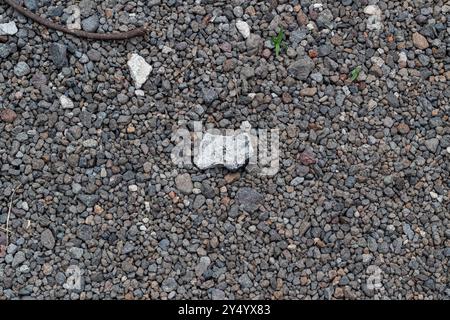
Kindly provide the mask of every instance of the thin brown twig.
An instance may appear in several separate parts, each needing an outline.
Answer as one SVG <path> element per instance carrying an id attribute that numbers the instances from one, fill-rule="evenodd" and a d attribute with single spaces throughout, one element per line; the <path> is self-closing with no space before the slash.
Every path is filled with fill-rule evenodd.
<path id="1" fill-rule="evenodd" d="M 18 185 L 14 188 L 12 193 L 10 199 L 7 216 L 6 225 L 5 232 L 6 230 L 6 244 L 8 247 L 9 243 L 9 235 L 10 233 L 9 228 L 9 224 L 11 213 L 14 196 L 17 190 L 22 184 L 20 182 L 19 185 Z"/>
<path id="2" fill-rule="evenodd" d="M 13 0 L 4 0 L 8 5 L 21 14 L 37 23 L 42 25 L 50 29 L 56 30 L 68 34 L 78 37 L 92 40 L 113 41 L 124 40 L 144 35 L 148 33 L 149 29 L 148 25 L 129 31 L 125 32 L 113 33 L 102 33 L 88 32 L 80 30 L 73 30 L 44 18 L 26 9 Z"/>

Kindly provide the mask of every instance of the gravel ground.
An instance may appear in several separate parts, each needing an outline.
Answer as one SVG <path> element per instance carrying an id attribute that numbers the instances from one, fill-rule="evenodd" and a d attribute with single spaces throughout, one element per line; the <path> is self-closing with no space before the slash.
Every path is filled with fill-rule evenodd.
<path id="1" fill-rule="evenodd" d="M 95 32 L 127 31 L 148 22 L 152 30 L 147 37 L 114 43 L 85 41 L 45 29 L 18 15 L 0 1 L 0 33 L 10 33 L 0 50 L 0 299 L 345 299 L 448 299 L 450 295 L 449 261 L 450 253 L 450 86 L 450 4 L 444 0 L 424 1 L 331 0 L 269 1 L 156 0 L 144 1 L 68 1 L 24 0 L 26 7 L 56 22 Z M 255 128 L 280 129 L 280 169 L 274 176 L 258 176 L 241 167 L 236 173 L 220 166 L 202 170 L 194 166 L 179 168 L 171 161 L 172 134 L 179 121 L 200 120 L 217 128 L 236 129 L 246 120 Z M 148 79 L 141 86 L 126 65 L 132 54 L 139 54 L 150 66 Z M 271 40 L 282 26 L 286 33 L 279 57 L 275 56 Z M 72 4 L 79 8 L 80 18 L 73 21 Z M 356 80 L 349 75 L 360 65 Z"/>

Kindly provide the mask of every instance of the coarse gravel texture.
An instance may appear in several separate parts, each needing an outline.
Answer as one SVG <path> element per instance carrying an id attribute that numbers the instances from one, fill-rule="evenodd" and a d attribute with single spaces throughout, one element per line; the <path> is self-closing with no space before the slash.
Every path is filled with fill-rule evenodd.
<path id="1" fill-rule="evenodd" d="M 70 23 L 71 5 L 80 7 L 81 29 L 94 32 L 128 31 L 147 22 L 152 30 L 147 37 L 120 42 L 85 41 L 38 26 L 0 2 L 0 24 L 14 22 L 18 30 L 4 25 L 7 41 L 0 44 L 0 299 L 448 299 L 450 295 L 450 124 L 450 3 L 442 0 L 427 1 L 327 0 L 262 1 L 162 0 L 140 1 L 66 1 L 26 0 L 25 7 L 60 24 Z M 186 123 L 196 120 L 220 129 L 237 129 L 246 120 L 255 128 L 280 129 L 280 169 L 274 176 L 260 176 L 243 168 L 234 173 L 220 166 L 206 170 L 173 165 L 170 154 L 176 143 L 170 139 L 180 120 Z M 137 92 L 127 64 L 132 53 L 139 54 L 152 68 L 147 80 Z M 276 57 L 270 40 L 281 27 L 286 31 L 280 55 Z M 76 269 L 80 274 L 80 287 L 70 287 Z M 351 82 L 350 72 L 361 65 L 359 77 Z"/>

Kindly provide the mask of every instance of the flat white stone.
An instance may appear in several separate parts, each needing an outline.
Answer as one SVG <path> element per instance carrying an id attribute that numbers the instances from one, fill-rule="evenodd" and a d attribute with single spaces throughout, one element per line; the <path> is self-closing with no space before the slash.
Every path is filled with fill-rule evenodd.
<path id="1" fill-rule="evenodd" d="M 133 53 L 128 61 L 128 68 L 129 66 L 131 76 L 135 84 L 136 89 L 140 89 L 142 85 L 146 82 L 152 70 L 152 67 L 146 62 L 144 58 L 137 54 Z"/>
<path id="2" fill-rule="evenodd" d="M 381 30 L 383 29 L 383 25 L 381 22 L 381 18 L 382 12 L 378 6 L 374 5 L 369 5 L 364 8 L 364 13 L 370 16 L 367 20 L 366 25 L 366 27 L 370 30 Z"/>
<path id="3" fill-rule="evenodd" d="M 138 96 L 145 96 L 145 92 L 142 90 L 135 90 L 135 95 Z"/>
<path id="4" fill-rule="evenodd" d="M 72 5 L 67 8 L 67 11 L 72 14 L 68 17 L 67 22 L 67 28 L 73 30 L 80 30 L 81 28 L 81 12 L 80 8 L 76 5 Z"/>
<path id="5" fill-rule="evenodd" d="M 245 165 L 246 161 L 252 157 L 254 153 L 250 135 L 247 133 L 240 133 L 233 135 L 225 136 L 227 135 L 214 135 L 207 132 L 204 134 L 199 146 L 198 154 L 194 158 L 194 163 L 202 170 L 219 165 L 223 165 L 230 170 L 235 170 Z"/>
<path id="6" fill-rule="evenodd" d="M 169 47 L 164 45 L 161 50 L 163 54 L 167 54 L 173 51 L 173 49 Z"/>
<path id="7" fill-rule="evenodd" d="M 250 35 L 250 28 L 248 24 L 245 21 L 239 20 L 236 23 L 236 27 L 237 29 L 241 34 L 244 38 L 248 38 Z"/>
<path id="8" fill-rule="evenodd" d="M 379 67 L 382 67 L 384 65 L 384 61 L 381 57 L 373 56 L 371 59 L 372 63 L 373 63 Z"/>
<path id="9" fill-rule="evenodd" d="M 0 24 L 0 35 L 13 35 L 17 33 L 18 31 L 18 29 L 14 21 L 11 21 L 7 23 Z"/>
<path id="10" fill-rule="evenodd" d="M 381 12 L 382 13 L 379 7 L 375 5 L 369 5 L 364 8 L 364 13 L 370 15 L 372 15 L 381 16 Z"/>
<path id="11" fill-rule="evenodd" d="M 63 109 L 72 109 L 74 108 L 74 104 L 71 99 L 63 95 L 61 95 L 60 98 L 60 102 Z"/>

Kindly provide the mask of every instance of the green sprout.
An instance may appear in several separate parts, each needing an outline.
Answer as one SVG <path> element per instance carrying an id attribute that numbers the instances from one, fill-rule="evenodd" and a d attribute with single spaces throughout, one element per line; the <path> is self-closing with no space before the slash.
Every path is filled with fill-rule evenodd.
<path id="1" fill-rule="evenodd" d="M 281 28 L 280 28 L 276 37 L 272 37 L 272 42 L 275 48 L 275 53 L 276 57 L 278 57 L 281 51 L 281 47 L 285 47 L 285 44 L 283 43 L 284 35 L 284 30 Z"/>
<path id="2" fill-rule="evenodd" d="M 358 66 L 352 70 L 350 74 L 351 78 L 351 81 L 355 81 L 358 77 L 361 71 L 361 66 Z"/>

